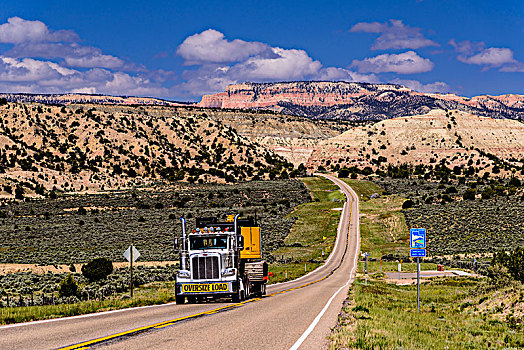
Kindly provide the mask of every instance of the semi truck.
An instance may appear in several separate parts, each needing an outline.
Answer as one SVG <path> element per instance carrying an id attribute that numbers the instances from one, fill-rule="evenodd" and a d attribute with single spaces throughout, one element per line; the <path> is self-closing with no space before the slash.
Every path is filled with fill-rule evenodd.
<path id="1" fill-rule="evenodd" d="M 228 215 L 226 220 L 221 221 L 215 217 L 196 218 L 195 228 L 191 232 L 186 231 L 186 219 L 181 217 L 182 227 L 182 234 L 174 238 L 175 251 L 180 254 L 180 267 L 176 275 L 175 291 L 177 304 L 192 303 L 212 299 L 230 298 L 232 302 L 238 302 L 254 296 L 262 296 L 266 294 L 266 285 L 268 281 L 268 264 L 262 260 L 261 233 L 255 218 L 241 218 L 237 215 Z"/>

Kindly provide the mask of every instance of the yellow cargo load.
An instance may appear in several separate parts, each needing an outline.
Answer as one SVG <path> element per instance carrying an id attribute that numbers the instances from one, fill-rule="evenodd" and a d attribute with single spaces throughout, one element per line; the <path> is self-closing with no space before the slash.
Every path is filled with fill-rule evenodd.
<path id="1" fill-rule="evenodd" d="M 245 259 L 261 259 L 261 244 L 260 227 L 241 227 L 241 233 L 244 239 L 244 249 L 240 253 L 240 258 Z"/>

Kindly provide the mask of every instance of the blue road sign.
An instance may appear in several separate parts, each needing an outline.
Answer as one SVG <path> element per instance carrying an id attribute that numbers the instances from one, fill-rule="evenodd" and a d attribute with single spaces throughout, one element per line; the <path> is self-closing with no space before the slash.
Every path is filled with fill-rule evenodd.
<path id="1" fill-rule="evenodd" d="M 411 249 L 410 252 L 411 253 L 410 256 L 413 257 L 426 257 L 426 249 Z"/>
<path id="2" fill-rule="evenodd" d="M 415 249 L 422 249 L 426 248 L 426 229 L 424 228 L 414 228 L 410 229 L 410 248 Z"/>

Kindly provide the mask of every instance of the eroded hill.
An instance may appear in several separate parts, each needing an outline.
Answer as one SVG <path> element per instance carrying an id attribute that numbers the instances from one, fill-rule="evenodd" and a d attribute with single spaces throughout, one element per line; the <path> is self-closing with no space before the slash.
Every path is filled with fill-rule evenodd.
<path id="1" fill-rule="evenodd" d="M 271 151 L 241 135 L 233 128 L 220 121 L 187 109 L 149 106 L 131 107 L 96 105 L 47 106 L 36 104 L 8 104 L 0 106 L 0 186 L 2 196 L 25 195 L 49 195 L 51 190 L 76 191 L 94 191 L 147 184 L 156 181 L 167 181 L 182 180 L 192 182 L 232 182 L 245 180 L 287 177 L 292 170 L 292 165 Z"/>
<path id="2" fill-rule="evenodd" d="M 373 168 L 381 167 L 385 168 L 389 164 L 435 164 L 444 161 L 449 165 L 463 167 L 472 166 L 495 174 L 502 169 L 493 168 L 495 164 L 509 164 L 522 167 L 524 160 L 524 124 L 515 120 L 486 118 L 459 111 L 434 110 L 426 114 L 392 119 L 361 127 L 355 127 L 337 136 L 320 143 L 308 160 L 307 167 L 314 170 L 320 166 L 327 168 L 356 166 L 362 168 L 369 166 Z"/>

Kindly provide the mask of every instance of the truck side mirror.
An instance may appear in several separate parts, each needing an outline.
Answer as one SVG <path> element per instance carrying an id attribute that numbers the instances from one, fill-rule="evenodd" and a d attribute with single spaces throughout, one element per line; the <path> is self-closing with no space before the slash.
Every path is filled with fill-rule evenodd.
<path id="1" fill-rule="evenodd" d="M 243 250 L 244 248 L 244 238 L 241 234 L 238 238 L 238 248 L 239 250 Z"/>
<path id="2" fill-rule="evenodd" d="M 178 239 L 176 236 L 174 239 L 174 251 L 175 253 L 179 253 L 179 250 Z"/>

